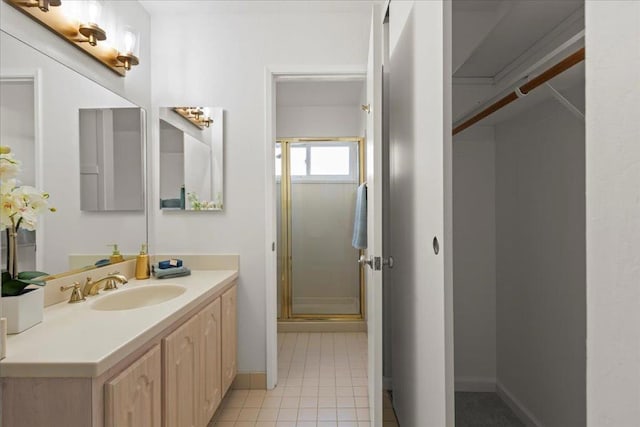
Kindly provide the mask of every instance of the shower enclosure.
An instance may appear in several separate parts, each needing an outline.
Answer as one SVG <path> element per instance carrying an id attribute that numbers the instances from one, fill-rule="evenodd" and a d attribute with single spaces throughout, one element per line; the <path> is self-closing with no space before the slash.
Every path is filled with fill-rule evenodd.
<path id="1" fill-rule="evenodd" d="M 278 305 L 279 321 L 318 319 L 327 320 L 364 319 L 363 274 L 361 266 L 357 262 L 361 252 L 351 246 L 357 186 L 363 182 L 364 172 L 363 164 L 364 148 L 362 138 L 289 138 L 276 141 L 276 164 L 278 240 L 277 244 L 278 266 Z"/>

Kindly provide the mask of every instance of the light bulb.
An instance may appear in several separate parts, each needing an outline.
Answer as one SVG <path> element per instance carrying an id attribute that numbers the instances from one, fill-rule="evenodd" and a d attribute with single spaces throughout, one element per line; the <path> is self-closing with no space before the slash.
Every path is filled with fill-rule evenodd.
<path id="1" fill-rule="evenodd" d="M 136 38 L 134 33 L 130 31 L 126 30 L 123 37 L 124 45 L 124 51 L 127 52 L 133 52 L 136 42 Z"/>
<path id="2" fill-rule="evenodd" d="M 70 20 L 75 21 L 80 21 L 82 14 L 82 3 L 77 0 L 67 0 L 62 3 L 61 8 L 62 13 Z"/>
<path id="3" fill-rule="evenodd" d="M 89 0 L 87 4 L 87 22 L 97 24 L 99 20 L 102 9 L 101 4 L 96 0 Z"/>

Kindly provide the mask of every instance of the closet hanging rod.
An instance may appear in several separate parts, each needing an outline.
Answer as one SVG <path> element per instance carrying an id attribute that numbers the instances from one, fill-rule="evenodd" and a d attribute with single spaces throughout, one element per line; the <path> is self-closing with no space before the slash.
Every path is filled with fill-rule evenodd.
<path id="1" fill-rule="evenodd" d="M 566 70 L 581 62 L 585 59 L 585 49 L 584 47 L 572 54 L 534 78 L 530 81 L 519 87 L 491 105 L 454 128 L 452 133 L 455 135 L 494 113 L 512 102 L 525 95 Z"/>

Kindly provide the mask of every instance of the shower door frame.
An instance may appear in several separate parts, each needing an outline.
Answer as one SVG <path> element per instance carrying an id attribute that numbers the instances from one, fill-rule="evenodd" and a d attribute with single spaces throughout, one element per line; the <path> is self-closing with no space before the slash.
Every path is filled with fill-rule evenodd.
<path id="1" fill-rule="evenodd" d="M 292 274 L 292 242 L 291 219 L 291 181 L 289 155 L 289 147 L 291 143 L 319 143 L 356 142 L 358 147 L 358 186 L 365 181 L 365 138 L 361 137 L 295 137 L 293 138 L 279 138 L 274 142 L 281 145 L 281 205 L 280 236 L 283 245 L 282 252 L 284 256 L 277 262 L 282 264 L 281 269 L 282 276 L 280 279 L 282 284 L 281 307 L 277 321 L 307 321 L 314 320 L 331 321 L 364 320 L 366 312 L 365 301 L 365 277 L 363 264 L 359 264 L 359 313 L 355 314 L 293 314 Z M 359 250 L 359 256 L 364 255 L 364 250 Z"/>

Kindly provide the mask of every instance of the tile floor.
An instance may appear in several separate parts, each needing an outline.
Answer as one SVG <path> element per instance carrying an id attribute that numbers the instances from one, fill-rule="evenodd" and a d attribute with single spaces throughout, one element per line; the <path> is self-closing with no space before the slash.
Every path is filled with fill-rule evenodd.
<path id="1" fill-rule="evenodd" d="M 233 390 L 228 393 L 209 426 L 215 427 L 370 427 L 367 382 L 367 333 L 280 333 L 278 337 L 279 342 L 278 359 L 279 379 L 277 388 L 270 390 Z M 390 404 L 385 399 L 385 427 L 397 426 Z"/>

